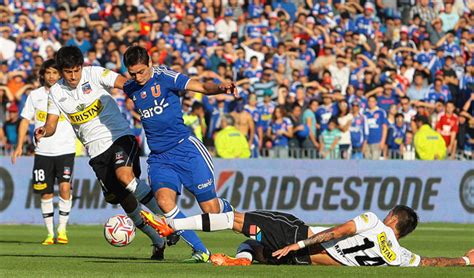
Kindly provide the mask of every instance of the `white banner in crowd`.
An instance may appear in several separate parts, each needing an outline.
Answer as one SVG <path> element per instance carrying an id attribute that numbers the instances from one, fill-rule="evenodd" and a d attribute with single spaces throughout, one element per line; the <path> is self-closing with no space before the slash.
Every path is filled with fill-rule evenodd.
<path id="1" fill-rule="evenodd" d="M 474 170 L 472 162 L 452 161 L 425 162 L 417 161 L 370 161 L 280 160 L 262 159 L 244 160 L 223 160 L 215 159 L 217 193 L 231 202 L 237 210 L 243 211 L 259 209 L 280 211 L 294 214 L 309 223 L 341 223 L 365 211 L 372 211 L 382 218 L 395 204 L 404 204 L 412 207 L 419 213 L 421 222 L 441 222 L 474 223 Z M 43 224 L 38 196 L 32 193 L 31 182 L 33 158 L 20 158 L 16 165 L 11 165 L 8 157 L 0 158 L 0 223 L 27 224 Z M 123 212 L 120 207 L 113 206 L 105 202 L 100 188 L 86 158 L 78 158 L 75 163 L 73 189 L 73 205 L 70 221 L 77 224 L 103 224 L 108 217 Z M 196 200 L 186 191 L 179 200 L 178 205 L 185 214 L 189 215 L 201 213 Z M 142 179 L 146 179 L 146 161 L 142 159 Z"/>

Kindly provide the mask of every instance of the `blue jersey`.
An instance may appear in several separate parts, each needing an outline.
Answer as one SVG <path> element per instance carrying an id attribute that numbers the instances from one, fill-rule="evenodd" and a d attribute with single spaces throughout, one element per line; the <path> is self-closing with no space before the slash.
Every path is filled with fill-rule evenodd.
<path id="1" fill-rule="evenodd" d="M 355 23 L 358 33 L 359 32 L 367 37 L 371 37 L 374 33 L 374 29 L 372 24 L 373 20 L 373 18 L 368 18 L 363 15 L 360 15 L 360 16 L 356 18 Z"/>
<path id="2" fill-rule="evenodd" d="M 388 129 L 387 141 L 387 145 L 390 150 L 400 150 L 400 147 L 403 143 L 405 139 L 405 136 L 407 129 L 406 125 L 404 124 L 400 127 L 395 124 L 390 124 L 389 128 Z"/>
<path id="3" fill-rule="evenodd" d="M 321 132 L 327 129 L 330 119 L 338 114 L 338 108 L 336 102 L 328 107 L 323 105 L 319 107 L 315 113 L 316 119 L 319 124 L 320 122 L 320 130 Z"/>
<path id="4" fill-rule="evenodd" d="M 171 70 L 164 66 L 154 67 L 151 79 L 143 86 L 138 85 L 135 81 L 130 81 L 125 84 L 124 91 L 128 97 L 132 99 L 135 105 L 135 110 L 140 114 L 143 127 L 147 138 L 147 142 L 152 154 L 156 154 L 164 152 L 172 148 L 178 144 L 185 138 L 189 137 L 190 131 L 183 121 L 183 117 L 180 100 L 178 93 L 186 88 L 189 78 L 184 75 Z"/>
<path id="5" fill-rule="evenodd" d="M 386 113 L 383 109 L 378 108 L 373 111 L 368 110 L 364 113 L 366 117 L 368 126 L 368 134 L 367 143 L 370 144 L 376 144 L 381 143 L 383 127 L 383 125 L 387 125 L 387 120 Z"/>
<path id="6" fill-rule="evenodd" d="M 351 139 L 351 143 L 353 148 L 362 148 L 364 142 L 367 138 L 368 134 L 368 130 L 367 121 L 364 115 L 358 115 L 353 118 L 350 129 Z"/>
<path id="7" fill-rule="evenodd" d="M 264 103 L 259 103 L 257 107 L 258 111 L 260 115 L 260 125 L 265 133 L 271 122 L 273 113 L 275 108 L 275 106 L 273 102 L 271 102 L 266 104 Z"/>
<path id="8" fill-rule="evenodd" d="M 452 99 L 452 96 L 448 86 L 447 85 L 443 85 L 441 89 L 441 91 L 435 91 L 437 90 L 433 87 L 431 87 L 428 94 L 425 98 L 426 103 L 427 102 L 434 103 L 439 100 L 444 102 L 445 103 Z"/>
<path id="9" fill-rule="evenodd" d="M 275 146 L 282 147 L 288 147 L 289 138 L 285 135 L 279 134 L 279 131 L 287 132 L 289 128 L 293 126 L 292 121 L 288 118 L 285 117 L 282 119 L 282 123 L 272 122 L 270 126 L 273 134 L 277 136 L 276 137 L 273 142 L 274 147 Z"/>

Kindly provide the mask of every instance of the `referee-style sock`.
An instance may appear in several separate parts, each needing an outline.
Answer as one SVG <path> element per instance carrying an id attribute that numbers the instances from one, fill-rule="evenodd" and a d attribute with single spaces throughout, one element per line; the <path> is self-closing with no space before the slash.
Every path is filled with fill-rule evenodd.
<path id="1" fill-rule="evenodd" d="M 54 236 L 54 215 L 53 198 L 49 199 L 41 199 L 41 209 L 46 228 L 47 228 L 48 234 Z"/>
<path id="2" fill-rule="evenodd" d="M 157 202 L 151 189 L 145 182 L 138 179 L 138 178 L 134 178 L 126 187 L 126 189 L 132 193 L 133 193 L 137 200 L 144 205 L 153 213 L 158 215 L 162 215 L 163 214 L 157 203 Z"/>
<path id="3" fill-rule="evenodd" d="M 127 214 L 132 220 L 137 228 L 141 230 L 144 233 L 151 239 L 154 246 L 163 247 L 165 243 L 165 242 L 152 227 L 146 224 L 143 220 L 140 214 L 141 208 L 140 204 L 138 204 L 136 209 L 132 212 Z"/>
<path id="4" fill-rule="evenodd" d="M 181 219 L 173 219 L 169 221 L 169 225 L 176 230 L 201 230 L 207 232 L 215 231 L 232 229 L 234 220 L 234 214 L 231 210 L 231 212 L 216 214 L 203 214 L 189 217 Z"/>
<path id="5" fill-rule="evenodd" d="M 221 213 L 225 213 L 233 211 L 233 207 L 231 205 L 226 199 L 222 198 L 218 198 L 219 205 L 220 207 L 220 211 Z"/>
<path id="6" fill-rule="evenodd" d="M 72 195 L 69 200 L 66 200 L 60 197 L 59 198 L 59 202 L 58 206 L 59 210 L 59 220 L 58 231 L 62 231 L 66 230 L 66 228 L 68 221 L 72 203 Z"/>
<path id="7" fill-rule="evenodd" d="M 200 239 L 194 231 L 186 230 L 177 230 L 177 234 L 181 236 L 186 243 L 193 248 L 193 250 L 202 252 L 208 254 L 209 254 L 209 252 Z M 164 215 L 167 219 L 169 221 L 173 220 L 174 221 L 182 219 L 186 219 L 186 216 L 181 212 L 177 206 L 169 212 L 164 214 Z"/>

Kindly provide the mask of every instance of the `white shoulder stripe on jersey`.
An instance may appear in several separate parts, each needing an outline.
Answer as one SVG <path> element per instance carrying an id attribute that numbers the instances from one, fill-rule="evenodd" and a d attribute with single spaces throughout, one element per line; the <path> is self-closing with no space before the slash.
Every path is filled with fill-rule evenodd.
<path id="1" fill-rule="evenodd" d="M 175 83 L 176 82 L 176 78 L 180 74 L 174 71 L 170 70 L 164 66 L 158 66 L 153 68 L 154 73 L 160 74 L 164 74 L 175 79 Z"/>
<path id="2" fill-rule="evenodd" d="M 203 150 L 201 146 L 199 146 L 198 142 L 197 144 L 193 137 L 190 136 L 189 139 L 191 142 L 191 143 L 195 145 L 195 146 L 198 150 L 205 161 L 208 167 L 214 175 L 214 168 L 212 164 L 212 162 L 210 162 L 209 157 L 204 153 L 208 151 L 205 151 Z"/>
<path id="3" fill-rule="evenodd" d="M 190 141 L 191 139 L 195 144 L 196 142 L 197 147 L 201 149 L 205 157 L 209 162 L 209 163 L 212 167 L 213 170 L 214 168 L 214 164 L 213 166 L 212 158 L 207 149 L 202 142 L 198 139 L 194 137 L 190 137 Z"/>

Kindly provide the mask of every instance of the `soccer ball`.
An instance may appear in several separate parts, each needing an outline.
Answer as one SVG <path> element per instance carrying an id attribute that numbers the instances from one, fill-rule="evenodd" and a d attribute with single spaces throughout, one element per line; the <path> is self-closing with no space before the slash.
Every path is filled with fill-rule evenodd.
<path id="1" fill-rule="evenodd" d="M 135 232 L 136 228 L 132 220 L 128 216 L 122 215 L 115 215 L 117 216 L 110 217 L 104 226 L 104 236 L 107 241 L 112 245 L 116 247 L 122 247 L 127 245 L 131 243 L 135 236 Z"/>

